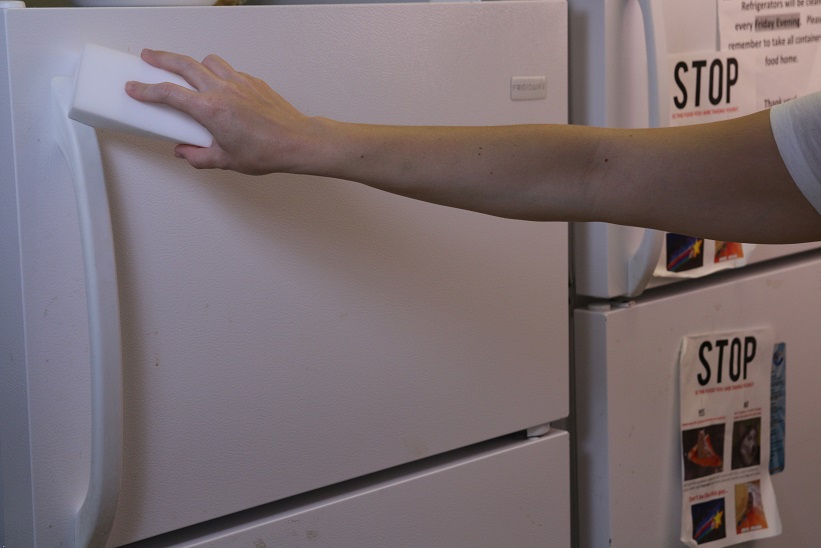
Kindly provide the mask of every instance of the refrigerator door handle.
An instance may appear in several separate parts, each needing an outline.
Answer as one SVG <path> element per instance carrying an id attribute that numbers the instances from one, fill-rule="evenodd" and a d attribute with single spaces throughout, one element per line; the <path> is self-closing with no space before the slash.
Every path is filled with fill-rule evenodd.
<path id="1" fill-rule="evenodd" d="M 664 238 L 664 233 L 653 229 L 644 229 L 642 239 L 636 252 L 628 259 L 627 268 L 627 297 L 637 297 L 643 292 L 653 275 L 663 248 Z"/>
<path id="2" fill-rule="evenodd" d="M 667 51 L 664 29 L 663 13 L 660 0 L 638 0 L 642 15 L 647 59 L 649 122 L 650 127 L 668 126 L 669 117 L 669 105 L 668 82 L 666 77 Z M 628 285 L 626 296 L 635 297 L 642 293 L 653 274 L 663 246 L 664 236 L 660 231 L 645 229 L 638 250 L 628 259 L 627 270 Z"/>
<path id="3" fill-rule="evenodd" d="M 667 57 L 667 46 L 665 36 L 665 28 L 662 5 L 660 0 L 639 0 L 639 4 L 642 15 L 645 40 L 647 63 L 648 85 L 649 127 L 660 127 L 669 125 L 669 102 L 668 81 L 666 77 Z"/>
<path id="4" fill-rule="evenodd" d="M 104 546 L 112 528 L 119 496 L 122 461 L 122 354 L 118 290 L 112 226 L 99 145 L 95 129 L 68 119 L 74 79 L 57 77 L 52 80 L 53 119 L 56 140 L 69 165 L 73 180 L 79 220 L 85 278 L 89 326 L 91 393 L 92 400 L 90 470 L 88 490 L 75 518 L 75 547 Z"/>

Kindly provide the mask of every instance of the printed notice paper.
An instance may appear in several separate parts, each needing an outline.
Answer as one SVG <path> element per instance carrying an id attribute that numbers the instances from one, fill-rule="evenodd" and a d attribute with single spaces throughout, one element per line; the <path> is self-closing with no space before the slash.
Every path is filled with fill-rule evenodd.
<path id="1" fill-rule="evenodd" d="M 821 86 L 821 36 L 821 0 L 717 0 L 721 51 L 730 55 L 745 54 L 754 55 L 757 79 L 757 110 L 771 107 L 790 99 L 817 91 Z"/>
<path id="2" fill-rule="evenodd" d="M 749 114 L 761 109 L 756 109 L 756 79 L 755 58 L 743 52 L 733 53 L 704 51 L 700 52 L 668 54 L 669 71 L 668 76 L 670 116 L 668 126 L 690 125 L 718 121 Z"/>
<path id="3" fill-rule="evenodd" d="M 769 473 L 770 445 L 770 386 L 774 341 L 773 329 L 751 329 L 743 331 L 683 338 L 680 360 L 681 409 L 682 509 L 682 541 L 689 546 L 720 547 L 781 534 L 781 525 Z"/>

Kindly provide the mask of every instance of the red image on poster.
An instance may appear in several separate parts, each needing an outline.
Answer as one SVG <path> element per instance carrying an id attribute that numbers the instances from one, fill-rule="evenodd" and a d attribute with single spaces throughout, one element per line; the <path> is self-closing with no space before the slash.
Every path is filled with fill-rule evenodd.
<path id="1" fill-rule="evenodd" d="M 739 259 L 744 257 L 743 246 L 741 243 L 733 242 L 715 241 L 715 247 L 714 262 L 718 263 L 730 260 Z"/>

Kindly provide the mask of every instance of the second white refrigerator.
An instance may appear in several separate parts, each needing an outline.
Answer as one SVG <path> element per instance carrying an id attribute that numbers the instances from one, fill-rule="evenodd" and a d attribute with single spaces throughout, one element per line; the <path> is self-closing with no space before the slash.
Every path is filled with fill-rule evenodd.
<path id="1" fill-rule="evenodd" d="M 810 512 L 819 505 L 821 486 L 811 464 L 819 448 L 813 436 L 821 424 L 813 404 L 821 382 L 816 364 L 821 348 L 816 337 L 820 299 L 818 243 L 758 246 L 704 241 L 637 228 L 594 223 L 572 225 L 574 307 L 573 418 L 575 480 L 577 502 L 574 531 L 580 547 L 680 546 L 683 519 L 695 520 L 682 503 L 683 444 L 678 357 L 684 338 L 761 329 L 773 330 L 776 341 L 787 343 L 785 470 L 772 478 L 783 529 L 781 536 L 753 542 L 760 546 L 809 546 L 821 533 Z M 727 48 L 727 10 L 735 6 L 738 28 L 753 28 L 754 19 L 793 13 L 787 2 L 753 3 L 730 0 L 658 0 L 624 1 L 571 0 L 571 123 L 615 127 L 667 126 L 673 124 L 672 107 L 684 98 L 675 78 L 683 75 L 682 62 L 692 78 L 702 66 L 700 87 L 702 110 L 681 111 L 679 121 L 709 113 L 729 114 L 738 105 L 718 102 L 718 87 L 707 88 L 711 70 L 734 81 L 733 97 L 758 100 L 771 95 L 774 84 L 786 86 L 790 80 L 756 77 L 757 60 L 746 52 Z M 725 531 L 738 532 L 739 513 L 732 494 L 713 497 L 725 505 Z M 821 88 L 818 79 L 801 82 L 782 97 Z M 720 72 L 732 56 L 746 71 L 732 74 Z M 727 214 L 720 204 L 703 204 L 715 207 L 716 214 Z M 751 37 L 760 40 L 773 36 L 762 31 Z M 673 253 L 673 242 L 684 242 L 679 253 Z M 762 100 L 756 103 L 756 111 L 768 105 Z M 689 88 L 691 103 L 695 89 Z"/>

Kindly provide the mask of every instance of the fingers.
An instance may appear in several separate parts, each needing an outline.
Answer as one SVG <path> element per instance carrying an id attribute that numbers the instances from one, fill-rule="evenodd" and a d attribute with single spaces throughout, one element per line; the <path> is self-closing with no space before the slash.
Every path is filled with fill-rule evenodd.
<path id="1" fill-rule="evenodd" d="M 216 55 L 209 55 L 201 64 L 189 56 L 158 50 L 144 49 L 140 55 L 148 64 L 174 73 L 182 77 L 198 91 L 204 91 L 216 87 L 221 79 L 229 79 L 236 80 L 240 78 L 230 65 Z M 126 91 L 132 98 L 146 102 L 166 104 L 190 115 L 197 119 L 200 112 L 202 99 L 197 92 L 170 83 L 148 84 L 133 81 L 126 84 Z"/>
<path id="2" fill-rule="evenodd" d="M 214 82 L 214 73 L 200 63 L 188 56 L 170 52 L 146 49 L 141 52 L 141 58 L 149 64 L 155 67 L 167 70 L 182 77 L 195 88 L 201 91 L 205 89 Z"/>
<path id="3" fill-rule="evenodd" d="M 125 87 L 126 93 L 133 98 L 145 102 L 166 104 L 176 109 L 187 113 L 190 115 L 194 115 L 194 103 L 196 99 L 197 92 L 188 89 L 168 82 L 157 84 L 148 84 L 132 81 L 128 81 Z"/>
<path id="4" fill-rule="evenodd" d="M 211 90 L 219 87 L 222 80 L 237 83 L 244 82 L 244 75 L 238 72 L 219 56 L 213 54 L 209 55 L 200 63 L 188 56 L 166 51 L 144 49 L 140 55 L 149 65 L 169 71 L 182 77 L 199 92 Z M 202 99 L 198 93 L 170 83 L 148 84 L 137 82 L 127 82 L 125 91 L 133 98 L 141 101 L 166 104 L 190 115 L 196 119 L 204 107 Z"/>
<path id="5" fill-rule="evenodd" d="M 207 148 L 203 148 L 192 145 L 181 144 L 176 146 L 174 150 L 177 157 L 186 160 L 193 167 L 199 169 L 211 169 L 215 168 L 224 169 L 228 168 L 224 152 L 217 146 L 213 145 Z"/>
<path id="6" fill-rule="evenodd" d="M 218 77 L 228 81 L 237 82 L 242 81 L 243 75 L 235 70 L 232 66 L 220 57 L 214 54 L 210 54 L 202 60 L 202 65 Z"/>
<path id="7" fill-rule="evenodd" d="M 157 84 L 148 84 L 130 81 L 126 83 L 126 91 L 131 97 L 140 101 L 155 103 L 162 103 L 192 115 L 197 93 L 183 87 L 168 82 Z M 149 64 L 155 67 L 167 70 L 182 77 L 196 89 L 201 90 L 207 87 L 210 79 L 215 78 L 213 73 L 190 57 L 170 52 L 145 49 L 141 52 L 141 58 Z"/>
<path id="8" fill-rule="evenodd" d="M 198 90 L 202 91 L 215 83 L 214 75 L 220 79 L 237 82 L 243 77 L 228 63 L 220 57 L 214 54 L 208 54 L 200 64 L 189 56 L 164 51 L 144 49 L 140 55 L 145 61 L 153 66 L 167 70 L 181 76 L 190 84 Z"/>

